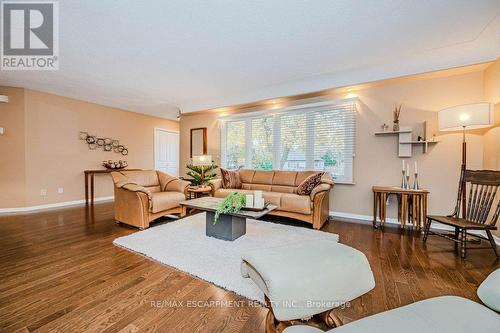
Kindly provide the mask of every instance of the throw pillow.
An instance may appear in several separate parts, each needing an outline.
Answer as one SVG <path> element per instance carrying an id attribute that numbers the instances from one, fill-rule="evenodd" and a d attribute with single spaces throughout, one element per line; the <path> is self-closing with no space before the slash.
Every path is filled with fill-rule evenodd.
<path id="1" fill-rule="evenodd" d="M 320 172 L 315 174 L 311 175 L 302 181 L 297 188 L 297 194 L 302 195 L 310 195 L 312 191 L 315 187 L 321 183 L 321 179 L 324 173 Z"/>
<path id="2" fill-rule="evenodd" d="M 231 170 L 227 170 L 222 168 L 219 170 L 221 170 L 222 182 L 223 188 L 230 189 L 241 189 L 242 185 L 242 183 L 240 179 L 238 171 Z"/>

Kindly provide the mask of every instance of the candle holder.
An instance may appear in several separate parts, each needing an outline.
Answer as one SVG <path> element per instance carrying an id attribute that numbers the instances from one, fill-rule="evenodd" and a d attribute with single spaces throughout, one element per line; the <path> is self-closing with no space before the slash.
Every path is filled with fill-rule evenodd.
<path id="1" fill-rule="evenodd" d="M 410 175 L 408 175 L 410 174 L 406 175 L 406 182 L 405 186 L 406 185 L 405 189 L 410 189 L 409 178 L 410 180 Z"/>
<path id="2" fill-rule="evenodd" d="M 418 174 L 416 171 L 414 174 L 414 181 L 413 188 L 414 190 L 418 190 L 419 189 L 418 178 Z"/>
<path id="3" fill-rule="evenodd" d="M 406 173 L 404 169 L 402 171 L 401 187 L 401 188 L 405 189 L 406 187 L 406 177 L 405 175 Z"/>

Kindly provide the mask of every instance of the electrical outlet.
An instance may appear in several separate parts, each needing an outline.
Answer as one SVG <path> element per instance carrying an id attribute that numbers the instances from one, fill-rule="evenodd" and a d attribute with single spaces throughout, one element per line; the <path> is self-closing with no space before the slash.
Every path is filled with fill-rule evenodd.
<path id="1" fill-rule="evenodd" d="M 47 196 L 47 189 L 41 189 L 40 191 L 40 195 L 43 196 Z"/>
<path id="2" fill-rule="evenodd" d="M 59 187 L 57 191 L 58 194 L 63 194 L 64 192 L 64 188 L 63 187 Z"/>

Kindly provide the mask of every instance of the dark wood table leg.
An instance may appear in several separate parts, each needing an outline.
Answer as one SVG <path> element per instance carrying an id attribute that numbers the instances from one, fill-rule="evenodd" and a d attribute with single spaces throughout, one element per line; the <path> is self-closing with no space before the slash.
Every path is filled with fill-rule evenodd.
<path id="1" fill-rule="evenodd" d="M 85 179 L 85 204 L 88 205 L 89 203 L 89 199 L 88 194 L 89 196 L 89 190 L 88 185 L 89 187 L 88 180 L 88 175 L 85 171 L 84 175 Z"/>
<path id="2" fill-rule="evenodd" d="M 422 208 L 423 220 L 424 228 L 426 227 L 427 219 L 427 194 L 423 194 L 422 197 L 423 201 L 422 204 Z"/>
<path id="3" fill-rule="evenodd" d="M 90 177 L 90 201 L 93 206 L 94 203 L 94 174 L 91 174 Z"/>

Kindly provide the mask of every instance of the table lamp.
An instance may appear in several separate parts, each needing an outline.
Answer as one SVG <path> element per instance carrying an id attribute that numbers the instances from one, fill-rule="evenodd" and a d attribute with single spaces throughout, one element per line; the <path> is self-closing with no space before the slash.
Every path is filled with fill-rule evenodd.
<path id="1" fill-rule="evenodd" d="M 466 140 L 465 131 L 467 130 L 490 127 L 494 124 L 494 104 L 484 102 L 450 107 L 439 111 L 438 115 L 439 131 L 456 131 L 461 130 L 463 134 L 462 149 L 462 160 L 461 171 L 460 188 L 462 195 L 462 202 L 465 203 L 466 192 L 464 188 L 465 184 L 463 177 L 466 166 Z M 466 218 L 466 205 L 462 203 L 462 217 Z"/>
<path id="2" fill-rule="evenodd" d="M 212 164 L 212 156 L 210 155 L 193 155 L 192 160 L 193 167 L 194 166 L 200 166 L 201 168 L 201 172 L 202 184 L 203 186 L 204 178 L 204 171 L 205 171 L 203 167 Z"/>

